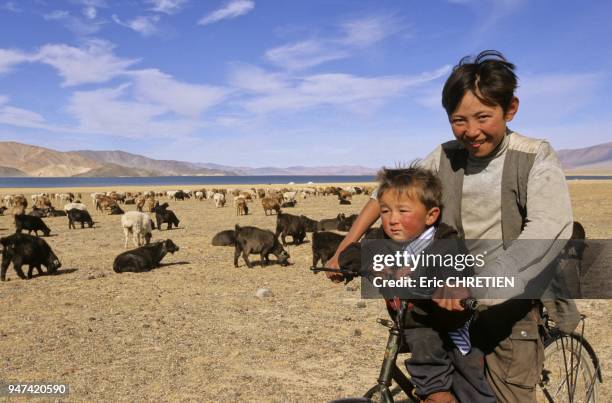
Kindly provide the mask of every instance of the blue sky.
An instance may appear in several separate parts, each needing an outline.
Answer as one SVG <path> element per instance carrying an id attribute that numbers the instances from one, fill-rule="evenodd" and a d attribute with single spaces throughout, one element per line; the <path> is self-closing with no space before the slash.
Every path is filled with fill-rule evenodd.
<path id="1" fill-rule="evenodd" d="M 612 1 L 443 0 L 433 1 L 283 0 L 134 0 L 118 1 L 96 0 L 0 0 L 0 140 L 13 140 L 63 150 L 88 149 L 119 149 L 157 158 L 254 166 L 327 165 L 355 164 L 376 167 L 419 158 L 453 136 L 439 99 L 443 83 L 453 65 L 462 57 L 487 49 L 499 49 L 518 67 L 520 110 L 511 127 L 528 136 L 549 139 L 556 149 L 587 147 L 612 140 L 612 23 Z"/>

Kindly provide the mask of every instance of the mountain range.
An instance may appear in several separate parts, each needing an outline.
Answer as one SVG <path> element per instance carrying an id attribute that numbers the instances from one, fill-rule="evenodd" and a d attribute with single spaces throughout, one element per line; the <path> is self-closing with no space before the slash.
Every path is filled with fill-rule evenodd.
<path id="1" fill-rule="evenodd" d="M 16 142 L 0 142 L 0 177 L 36 176 L 43 177 L 66 177 L 70 176 L 91 177 L 142 176 L 178 176 L 189 175 L 216 176 L 239 175 L 244 176 L 263 175 L 373 175 L 377 169 L 355 165 L 307 167 L 309 166 L 273 167 L 263 167 L 229 166 L 211 163 L 196 163 L 172 160 L 160 160 L 122 151 L 100 151 L 84 150 L 63 152 Z M 612 170 L 612 142 L 589 147 L 569 150 L 560 150 L 558 153 L 564 169 L 574 171 Z"/>
<path id="2" fill-rule="evenodd" d="M 373 175 L 377 169 L 355 165 L 339 166 L 321 166 L 317 167 L 297 166 L 283 168 L 277 167 L 260 167 L 256 168 L 243 166 L 237 167 L 208 163 L 196 163 L 172 160 L 157 160 L 140 155 L 121 151 L 101 151 L 83 150 L 64 152 L 52 150 L 47 148 L 14 142 L 0 142 L 0 176 L 19 176 L 64 177 L 72 176 L 91 177 L 142 176 L 181 176 L 185 175 L 196 176 L 226 176 L 238 175 L 247 176 L 260 175 L 264 176 L 271 175 Z"/>

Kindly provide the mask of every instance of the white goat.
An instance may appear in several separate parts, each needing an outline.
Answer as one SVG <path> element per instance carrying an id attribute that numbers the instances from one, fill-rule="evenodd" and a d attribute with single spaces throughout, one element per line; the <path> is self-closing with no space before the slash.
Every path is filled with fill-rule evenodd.
<path id="1" fill-rule="evenodd" d="M 133 242 L 136 247 L 149 243 L 152 236 L 152 230 L 153 226 L 152 221 L 148 214 L 136 211 L 128 211 L 121 218 L 121 223 L 124 231 L 125 239 L 124 247 L 127 249 L 129 234 L 132 234 Z"/>

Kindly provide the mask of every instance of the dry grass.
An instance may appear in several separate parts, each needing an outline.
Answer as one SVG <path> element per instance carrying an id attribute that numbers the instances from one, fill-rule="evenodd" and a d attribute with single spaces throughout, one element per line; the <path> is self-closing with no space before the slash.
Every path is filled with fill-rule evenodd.
<path id="1" fill-rule="evenodd" d="M 276 217 L 265 216 L 257 200 L 252 205 L 250 215 L 237 217 L 233 207 L 215 209 L 212 201 L 170 202 L 181 222 L 178 230 L 154 232 L 154 239 L 171 238 L 182 249 L 164 259 L 166 265 L 149 273 L 116 275 L 111 268 L 114 257 L 124 250 L 119 217 L 93 213 L 96 229 L 68 230 L 66 217 L 45 219 L 55 235 L 47 239 L 62 261 L 64 274 L 22 281 L 9 269 L 10 282 L 0 284 L 0 301 L 4 302 L 0 331 L 0 378 L 23 381 L 50 380 L 70 383 L 70 401 L 323 401 L 336 397 L 362 394 L 376 380 L 387 336 L 386 329 L 375 323 L 376 317 L 386 315 L 382 301 L 367 301 L 364 309 L 355 307 L 360 295 L 358 290 L 328 282 L 323 274 L 313 275 L 307 270 L 311 262 L 310 244 L 288 247 L 293 265 L 286 268 L 275 265 L 249 270 L 243 264 L 237 270 L 232 266 L 233 248 L 209 246 L 213 235 L 238 223 L 273 229 Z M 612 187 L 609 182 L 579 182 L 570 183 L 576 218 L 584 223 L 590 238 L 611 237 Z M 587 334 L 604 364 L 604 375 L 612 370 L 612 350 L 609 342 L 612 302 L 591 300 L 579 304 L 588 317 Z M 320 197 L 299 201 L 297 207 L 286 212 L 307 215 L 315 219 L 330 218 L 339 212 L 356 213 L 367 199 L 358 195 L 351 206 L 340 206 L 334 197 Z M 271 288 L 274 297 L 260 301 L 253 295 L 259 287 Z M 9 217 L 0 217 L 0 235 L 14 231 Z M 612 398 L 612 389 L 604 382 L 600 401 Z"/>

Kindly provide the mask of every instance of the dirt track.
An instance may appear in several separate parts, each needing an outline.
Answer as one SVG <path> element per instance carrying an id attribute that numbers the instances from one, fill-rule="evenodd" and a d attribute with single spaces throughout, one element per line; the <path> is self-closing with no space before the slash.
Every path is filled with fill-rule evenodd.
<path id="1" fill-rule="evenodd" d="M 178 230 L 154 232 L 154 239 L 170 238 L 181 247 L 178 253 L 165 258 L 166 265 L 149 273 L 116 275 L 111 268 L 114 257 L 124 250 L 119 217 L 93 213 L 97 228 L 68 230 L 66 217 L 45 218 L 54 236 L 46 238 L 62 261 L 61 275 L 22 281 L 9 269 L 10 282 L 0 283 L 0 298 L 3 308 L 0 331 L 0 379 L 26 381 L 42 380 L 70 383 L 69 401 L 323 401 L 343 396 L 360 395 L 376 381 L 388 331 L 375 323 L 377 317 L 386 315 L 382 301 L 367 301 L 364 308 L 356 307 L 360 295 L 357 284 L 333 285 L 322 274 L 314 275 L 307 270 L 311 263 L 310 243 L 288 247 L 293 265 L 286 268 L 276 265 L 248 270 L 240 258 L 240 269 L 232 266 L 233 248 L 209 246 L 213 235 L 238 223 L 274 230 L 275 217 L 265 216 L 258 201 L 251 205 L 251 215 L 236 217 L 234 207 L 215 209 L 212 201 L 170 202 L 181 222 Z M 612 187 L 610 182 L 571 182 L 575 218 L 583 222 L 589 238 L 610 238 L 612 234 Z M 612 303 L 606 300 L 580 301 L 581 310 L 588 315 L 587 337 L 596 349 L 604 366 L 604 377 L 612 368 L 612 349 L 610 345 Z M 334 196 L 302 199 L 289 213 L 307 215 L 316 219 L 331 218 L 339 212 L 357 213 L 367 197 L 358 195 L 351 206 L 339 206 Z M 0 217 L 0 236 L 14 231 L 10 217 Z M 274 297 L 262 300 L 254 296 L 259 287 L 271 288 Z M 605 382 L 600 393 L 602 403 L 612 398 L 612 388 Z M 82 196 L 93 212 L 89 197 Z"/>

